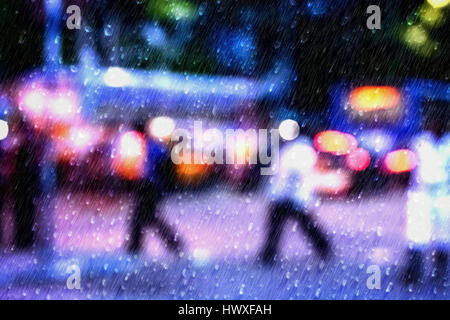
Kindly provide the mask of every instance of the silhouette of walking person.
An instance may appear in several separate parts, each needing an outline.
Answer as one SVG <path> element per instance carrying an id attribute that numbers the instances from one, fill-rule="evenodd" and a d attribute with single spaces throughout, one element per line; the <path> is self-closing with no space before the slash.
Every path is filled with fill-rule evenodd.
<path id="1" fill-rule="evenodd" d="M 176 232 L 162 217 L 158 215 L 158 205 L 164 197 L 172 192 L 173 188 L 173 165 L 170 159 L 168 148 L 163 142 L 157 141 L 152 138 L 147 138 L 147 169 L 144 178 L 139 181 L 136 187 L 137 203 L 131 223 L 130 230 L 130 241 L 127 249 L 131 253 L 139 253 L 142 247 L 142 241 L 144 228 L 149 227 L 153 227 L 157 230 L 159 235 L 166 244 L 168 249 L 173 252 L 179 254 L 182 249 L 182 244 Z M 138 127 L 140 132 L 144 131 Z"/>
<path id="2" fill-rule="evenodd" d="M 289 218 L 297 220 L 301 227 L 308 237 L 319 255 L 322 259 L 326 259 L 330 254 L 331 248 L 325 233 L 318 225 L 313 218 L 311 210 L 308 208 L 308 204 L 313 198 L 313 191 L 306 179 L 306 175 L 310 172 L 315 162 L 310 160 L 315 157 L 314 150 L 308 146 L 303 144 L 297 144 L 292 147 L 283 154 L 281 161 L 281 165 L 280 172 L 274 177 L 273 181 L 270 185 L 270 192 L 271 202 L 269 210 L 267 233 L 262 253 L 261 258 L 263 264 L 273 264 L 276 260 L 279 249 L 279 245 L 284 225 Z"/>
<path id="3" fill-rule="evenodd" d="M 426 122 L 427 131 L 423 132 L 412 140 L 412 148 L 418 158 L 418 163 L 413 172 L 413 182 L 408 192 L 407 209 L 407 227 L 406 234 L 408 241 L 408 245 L 402 279 L 407 284 L 419 283 L 423 275 L 425 260 L 425 250 L 434 248 L 434 267 L 433 274 L 435 280 L 442 281 L 447 279 L 447 272 L 449 261 L 450 225 L 450 194 L 449 190 L 450 182 L 450 135 L 447 128 L 448 122 L 438 117 L 434 117 Z"/>
<path id="4" fill-rule="evenodd" d="M 15 198 L 14 209 L 15 227 L 16 227 L 14 239 L 16 248 L 20 250 L 30 249 L 33 245 L 35 240 L 35 228 L 36 205 L 37 197 L 40 193 L 40 176 L 39 155 L 40 151 L 36 145 L 31 129 L 25 122 L 22 123 L 23 137 L 22 142 L 17 152 L 16 161 L 14 185 L 14 194 Z"/>

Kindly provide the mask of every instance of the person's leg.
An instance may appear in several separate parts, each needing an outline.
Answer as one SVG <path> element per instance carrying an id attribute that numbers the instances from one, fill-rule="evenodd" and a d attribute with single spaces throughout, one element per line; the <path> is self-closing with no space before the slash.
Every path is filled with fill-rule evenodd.
<path id="1" fill-rule="evenodd" d="M 138 212 L 135 212 L 131 224 L 130 240 L 129 244 L 127 248 L 127 251 L 131 253 L 137 253 L 141 250 L 142 234 L 142 228 L 143 228 L 140 216 Z"/>
<path id="2" fill-rule="evenodd" d="M 137 193 L 137 202 L 132 219 L 130 227 L 130 241 L 127 250 L 131 253 L 137 253 L 141 250 L 142 244 L 143 231 L 144 225 L 148 224 L 152 217 L 151 216 L 154 212 L 154 200 L 152 197 L 152 192 L 148 185 L 139 185 Z"/>
<path id="3" fill-rule="evenodd" d="M 432 229 L 431 220 L 432 201 L 426 191 L 422 190 L 412 190 L 408 192 L 407 207 L 407 219 L 406 234 L 409 245 L 405 257 L 405 264 L 401 279 L 407 284 L 417 283 L 423 275 L 423 264 L 424 250 L 429 244 L 431 237 Z"/>
<path id="4" fill-rule="evenodd" d="M 282 231 L 283 226 L 286 219 L 286 212 L 288 205 L 284 202 L 272 203 L 269 211 L 268 224 L 266 238 L 261 258 L 264 264 L 271 264 L 275 262 L 276 255 L 278 250 L 278 245 L 281 237 Z"/>
<path id="5" fill-rule="evenodd" d="M 166 222 L 161 218 L 159 217 L 155 217 L 152 221 L 152 225 L 158 230 L 159 234 L 162 239 L 167 245 L 168 249 L 172 251 L 172 252 L 179 253 L 182 251 L 183 247 L 182 242 L 177 236 L 177 234 L 175 230 Z"/>
<path id="6" fill-rule="evenodd" d="M 442 189 L 442 194 L 433 201 L 432 215 L 433 233 L 434 234 L 433 239 L 435 243 L 434 259 L 434 268 L 433 275 L 436 280 L 441 281 L 446 279 L 449 256 L 450 230 L 450 196 L 446 196 L 447 190 L 446 184 Z"/>
<path id="7" fill-rule="evenodd" d="M 14 210 L 15 212 L 15 224 L 16 228 L 15 237 L 15 244 L 18 249 L 30 249 L 34 242 L 34 231 L 33 226 L 34 222 L 35 208 L 32 197 L 25 195 L 22 197 L 17 198 Z"/>
<path id="8" fill-rule="evenodd" d="M 43 161 L 42 163 L 40 180 L 41 188 L 38 205 L 36 209 L 38 213 L 36 217 L 37 232 L 36 237 L 36 244 L 44 251 L 51 253 L 51 249 L 53 246 L 53 240 L 55 215 L 54 203 L 57 192 L 57 177 L 55 164 L 49 161 Z"/>
<path id="9" fill-rule="evenodd" d="M 161 218 L 156 216 L 156 212 L 157 206 L 162 197 L 159 191 L 155 189 L 152 185 L 147 184 L 139 188 L 138 197 L 138 203 L 136 207 L 135 216 L 132 222 L 129 251 L 136 252 L 140 250 L 143 235 L 142 230 L 145 225 L 149 227 L 155 227 L 158 231 L 163 241 L 165 241 L 168 247 L 171 251 L 180 252 L 182 248 L 181 241 L 177 237 L 176 232 Z"/>
<path id="10" fill-rule="evenodd" d="M 407 284 L 413 284 L 418 282 L 422 276 L 423 272 L 423 248 L 415 247 L 411 247 L 407 249 L 406 256 L 406 263 L 405 268 L 402 275 L 402 280 Z"/>
<path id="11" fill-rule="evenodd" d="M 321 258 L 325 259 L 329 257 L 331 251 L 329 242 L 324 231 L 319 227 L 310 214 L 307 214 L 303 208 L 295 208 L 295 213 L 294 213 L 302 228 L 310 240 L 317 251 Z"/>

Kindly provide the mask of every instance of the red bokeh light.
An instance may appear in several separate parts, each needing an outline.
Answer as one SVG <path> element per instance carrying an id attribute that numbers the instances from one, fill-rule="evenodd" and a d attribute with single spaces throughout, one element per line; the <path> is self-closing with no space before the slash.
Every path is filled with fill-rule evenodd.
<path id="1" fill-rule="evenodd" d="M 360 171 L 364 170 L 369 166 L 371 159 L 369 152 L 364 149 L 360 148 L 353 150 L 351 153 L 346 156 L 346 163 L 349 168 L 356 171 Z"/>

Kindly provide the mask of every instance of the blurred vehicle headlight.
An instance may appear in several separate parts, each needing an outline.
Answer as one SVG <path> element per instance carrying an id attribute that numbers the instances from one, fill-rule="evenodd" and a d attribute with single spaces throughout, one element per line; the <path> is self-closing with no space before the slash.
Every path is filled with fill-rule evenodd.
<path id="1" fill-rule="evenodd" d="M 58 159 L 67 161 L 71 160 L 75 156 L 83 155 L 88 151 L 90 147 L 98 143 L 101 137 L 101 133 L 99 129 L 90 126 L 78 124 L 72 125 L 62 124 L 54 127 L 52 131 L 51 135 L 55 142 Z"/>
<path id="2" fill-rule="evenodd" d="M 167 138 L 171 135 L 175 128 L 175 123 L 173 119 L 168 117 L 158 117 L 153 119 L 152 119 L 148 127 L 149 130 L 151 135 L 159 139 L 162 139 Z"/>
<path id="3" fill-rule="evenodd" d="M 98 129 L 87 126 L 78 126 L 70 128 L 69 138 L 70 144 L 73 150 L 80 152 L 85 151 L 91 146 L 95 144 L 99 140 L 100 134 Z"/>
<path id="4" fill-rule="evenodd" d="M 314 139 L 314 144 L 317 150 L 334 154 L 335 155 L 343 155 L 348 154 L 352 151 L 357 148 L 357 142 L 356 138 L 349 134 L 343 133 L 342 132 L 329 130 L 330 131 L 324 131 L 317 134 Z"/>
<path id="5" fill-rule="evenodd" d="M 279 128 L 280 137 L 285 140 L 289 141 L 294 139 L 299 135 L 299 131 L 300 129 L 298 123 L 294 120 L 289 119 L 282 121 L 281 124 L 280 123 Z"/>
<path id="6" fill-rule="evenodd" d="M 144 171 L 144 166 L 146 158 L 146 142 L 144 136 L 140 133 L 136 131 L 130 131 L 122 134 L 119 138 L 116 148 L 113 152 L 112 158 L 113 158 L 112 166 L 114 171 L 123 177 L 132 180 L 141 177 Z"/>
<path id="7" fill-rule="evenodd" d="M 78 100 L 77 96 L 73 91 L 66 89 L 61 89 L 51 95 L 48 100 L 48 110 L 52 118 L 57 121 L 72 121 L 77 113 L 78 111 Z"/>
<path id="8" fill-rule="evenodd" d="M 19 110 L 23 111 L 26 116 L 37 126 L 46 129 L 47 120 L 48 121 L 59 123 L 60 122 L 73 122 L 76 118 L 78 114 L 79 108 L 78 96 L 76 92 L 65 86 L 62 86 L 51 90 L 39 83 L 31 83 L 20 90 L 18 96 L 18 102 Z"/>
<path id="9" fill-rule="evenodd" d="M 358 148 L 349 153 L 346 157 L 346 163 L 349 168 L 355 171 L 362 171 L 366 169 L 369 166 L 371 158 L 369 153 L 364 149 L 360 148 Z"/>
<path id="10" fill-rule="evenodd" d="M 390 109 L 395 107 L 399 104 L 400 100 L 400 94 L 396 88 L 387 86 L 365 86 L 354 89 L 350 94 L 350 98 L 349 98 L 351 107 L 355 110 L 364 112 L 377 110 L 384 109 Z"/>
<path id="11" fill-rule="evenodd" d="M 190 176 L 190 177 L 203 175 L 202 174 L 206 171 L 207 165 L 205 164 L 187 164 L 183 163 L 177 166 L 177 172 L 182 176 Z"/>
<path id="12" fill-rule="evenodd" d="M 198 163 L 200 164 L 192 163 L 184 163 L 184 162 L 176 166 L 176 172 L 181 181 L 188 183 L 198 183 L 204 180 L 207 176 L 209 170 L 209 166 L 205 163 Z"/>
<path id="13" fill-rule="evenodd" d="M 46 105 L 46 100 L 48 95 L 47 91 L 43 88 L 32 88 L 25 90 L 19 94 L 19 102 L 18 100 L 19 109 L 23 111 L 27 115 L 31 117 L 35 117 L 40 116 L 43 112 Z"/>
<path id="14" fill-rule="evenodd" d="M 413 169 L 417 166 L 417 158 L 414 152 L 410 150 L 406 149 L 399 149 L 401 150 L 396 150 L 389 153 L 385 156 L 384 164 L 387 170 L 392 173 L 399 173 L 411 171 Z"/>

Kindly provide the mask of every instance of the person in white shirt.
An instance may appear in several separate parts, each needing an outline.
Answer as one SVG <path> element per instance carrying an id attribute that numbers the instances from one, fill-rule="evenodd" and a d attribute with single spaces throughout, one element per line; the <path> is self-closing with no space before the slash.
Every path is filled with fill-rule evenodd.
<path id="1" fill-rule="evenodd" d="M 439 124 L 436 120 L 432 127 L 434 132 L 425 132 L 414 139 L 412 147 L 418 157 L 418 164 L 413 173 L 413 182 L 408 193 L 407 210 L 407 229 L 406 233 L 408 241 L 407 262 L 404 273 L 404 280 L 409 283 L 418 282 L 422 276 L 423 272 L 424 251 L 430 247 L 434 249 L 433 255 L 435 264 L 433 275 L 436 279 L 445 279 L 448 260 L 448 253 L 450 241 L 450 195 L 449 191 L 450 183 L 450 134 L 444 135 L 446 123 Z"/>
<path id="2" fill-rule="evenodd" d="M 271 178 L 268 191 L 271 202 L 269 210 L 268 225 L 266 238 L 261 256 L 261 262 L 266 265 L 274 263 L 277 259 L 278 248 L 284 224 L 288 218 L 292 218 L 296 219 L 313 244 L 320 257 L 324 259 L 328 257 L 331 251 L 329 242 L 324 232 L 315 222 L 312 216 L 312 210 L 310 204 L 315 202 L 313 183 L 310 178 L 317 157 L 313 148 L 309 146 L 308 141 L 304 138 L 298 138 L 298 142 L 287 147 L 281 154 L 279 172 Z"/>

